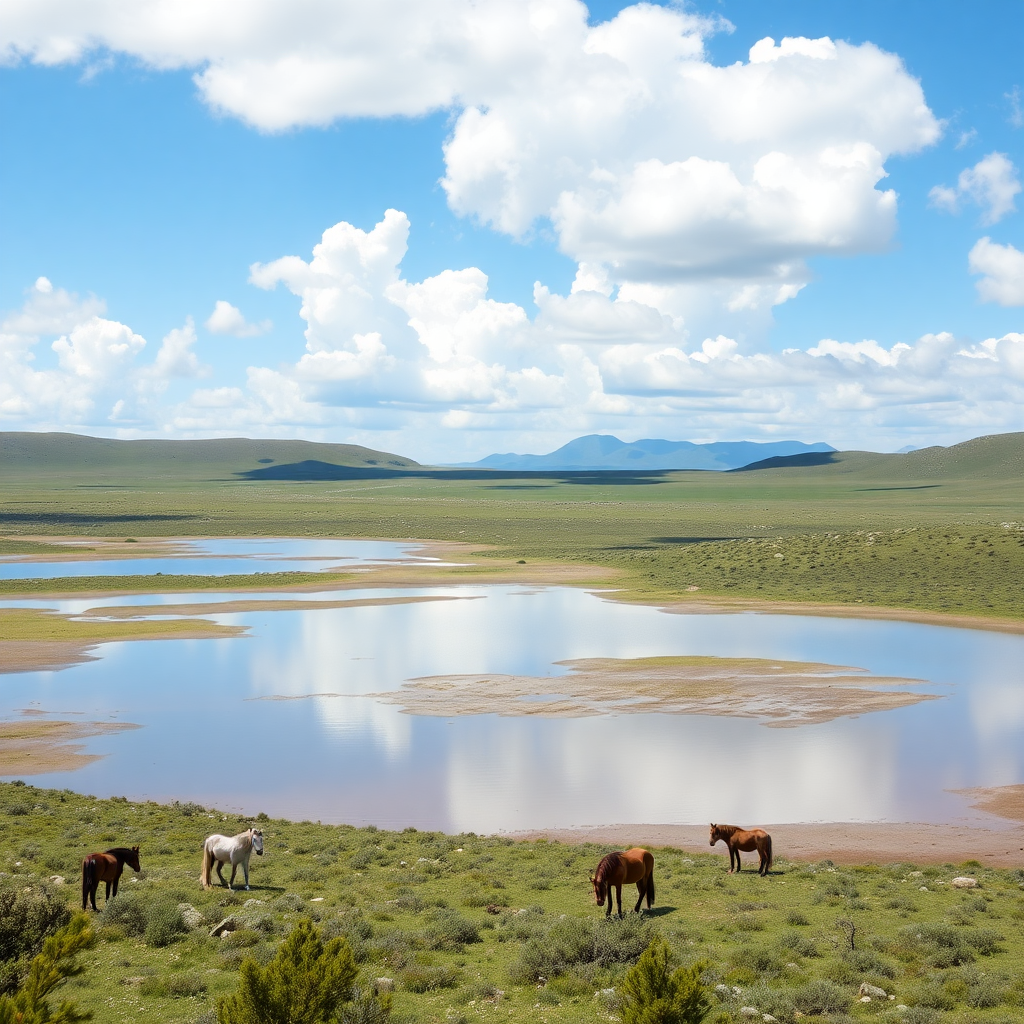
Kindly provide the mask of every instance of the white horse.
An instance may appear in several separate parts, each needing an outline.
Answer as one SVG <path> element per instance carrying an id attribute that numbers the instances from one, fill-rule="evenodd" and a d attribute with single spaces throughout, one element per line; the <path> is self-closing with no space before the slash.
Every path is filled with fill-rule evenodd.
<path id="1" fill-rule="evenodd" d="M 238 865 L 242 864 L 245 880 L 245 889 L 249 891 L 249 860 L 253 849 L 259 857 L 263 855 L 263 838 L 261 829 L 250 828 L 232 838 L 217 834 L 209 836 L 204 843 L 202 869 L 200 879 L 205 890 L 211 887 L 211 870 L 216 864 L 216 871 L 220 882 L 232 890 Z M 226 883 L 222 873 L 222 864 L 231 863 L 230 882 Z"/>

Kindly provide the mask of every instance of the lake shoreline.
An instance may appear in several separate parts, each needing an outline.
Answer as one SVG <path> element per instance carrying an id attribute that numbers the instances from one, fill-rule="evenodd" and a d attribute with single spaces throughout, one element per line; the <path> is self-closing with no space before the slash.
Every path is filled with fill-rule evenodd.
<path id="1" fill-rule="evenodd" d="M 1017 868 L 1024 865 L 1024 824 L 993 819 L 992 825 L 941 825 L 925 823 L 796 823 L 764 825 L 773 837 L 773 855 L 796 861 L 813 862 L 827 859 L 838 865 L 882 864 L 904 862 L 925 865 L 976 861 L 987 867 Z M 708 853 L 709 825 L 621 824 L 560 829 L 537 829 L 502 833 L 515 840 L 546 839 L 572 845 L 589 843 L 610 844 L 623 848 L 631 846 L 672 847 L 692 852 Z M 756 853 L 743 854 L 743 871 L 756 871 L 758 862 Z M 725 846 L 720 843 L 711 851 L 725 855 Z"/>

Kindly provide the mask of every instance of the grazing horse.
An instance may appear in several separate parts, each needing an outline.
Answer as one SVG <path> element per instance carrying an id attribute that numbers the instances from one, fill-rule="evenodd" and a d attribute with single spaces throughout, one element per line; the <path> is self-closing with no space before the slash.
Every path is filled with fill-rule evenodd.
<path id="1" fill-rule="evenodd" d="M 771 836 L 765 831 L 759 828 L 748 830 L 743 829 L 737 826 L 710 824 L 710 845 L 714 846 L 719 840 L 724 841 L 728 847 L 730 856 L 730 873 L 741 870 L 740 851 L 749 852 L 757 850 L 760 859 L 758 873 L 763 876 L 767 875 L 773 861 Z"/>
<path id="2" fill-rule="evenodd" d="M 635 882 L 640 894 L 633 912 L 639 912 L 645 896 L 648 909 L 652 907 L 655 897 L 654 872 L 654 856 L 643 848 L 633 848 L 624 852 L 612 852 L 602 858 L 590 880 L 593 886 L 597 905 L 603 907 L 606 896 L 608 902 L 606 917 L 610 917 L 612 910 L 612 886 L 616 891 L 618 914 L 622 918 L 622 885 Z"/>
<path id="3" fill-rule="evenodd" d="M 216 864 L 216 872 L 221 883 L 232 889 L 238 865 L 242 864 L 245 880 L 245 889 L 249 891 L 249 860 L 253 849 L 259 857 L 263 854 L 262 830 L 251 828 L 233 837 L 227 837 L 217 834 L 209 836 L 204 842 L 202 867 L 200 880 L 204 890 L 211 887 L 211 870 Z M 226 882 L 222 873 L 222 864 L 231 863 L 230 882 Z"/>
<path id="4" fill-rule="evenodd" d="M 101 853 L 90 854 L 82 861 L 82 909 L 87 910 L 87 904 L 91 901 L 92 909 L 97 911 L 96 900 L 96 892 L 101 881 L 106 883 L 105 896 L 107 901 L 117 894 L 119 881 L 126 863 L 137 873 L 141 870 L 139 859 L 139 846 L 131 848 L 114 848 Z"/>

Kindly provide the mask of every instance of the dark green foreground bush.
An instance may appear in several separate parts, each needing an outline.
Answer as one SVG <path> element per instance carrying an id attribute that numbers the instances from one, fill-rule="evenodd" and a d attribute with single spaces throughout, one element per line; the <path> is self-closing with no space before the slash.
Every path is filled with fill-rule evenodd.
<path id="1" fill-rule="evenodd" d="M 67 924 L 71 918 L 71 911 L 65 902 L 48 890 L 27 893 L 14 889 L 9 883 L 0 888 L 0 994 L 14 992 L 28 968 L 29 961 L 41 951 L 45 940 Z"/>
<path id="2" fill-rule="evenodd" d="M 706 965 L 699 963 L 671 970 L 671 951 L 664 939 L 657 937 L 652 941 L 634 966 L 628 970 L 619 988 L 622 1001 L 621 1018 L 623 1024 L 701 1024 L 711 1007 L 709 994 L 700 977 Z"/>

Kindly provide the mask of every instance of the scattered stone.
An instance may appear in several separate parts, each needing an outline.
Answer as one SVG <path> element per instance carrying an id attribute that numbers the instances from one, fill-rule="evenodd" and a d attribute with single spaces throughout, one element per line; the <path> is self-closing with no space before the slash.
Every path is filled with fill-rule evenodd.
<path id="1" fill-rule="evenodd" d="M 740 1014 L 745 1017 L 751 1018 L 760 1016 L 759 1011 L 754 1006 L 744 1006 L 740 1008 Z"/>
<path id="2" fill-rule="evenodd" d="M 188 903 L 179 903 L 178 907 L 185 925 L 190 929 L 194 929 L 200 927 L 205 923 L 203 915 L 192 905 Z"/>
<path id="3" fill-rule="evenodd" d="M 766 1013 L 762 1015 L 762 1021 L 766 1024 L 777 1024 L 777 1018 L 770 1014 Z"/>
<path id="4" fill-rule="evenodd" d="M 310 902 L 323 902 L 325 898 L 323 897 L 314 897 L 310 899 Z"/>
<path id="5" fill-rule="evenodd" d="M 374 985 L 375 989 L 378 994 L 394 992 L 394 979 L 387 977 L 379 977 L 375 979 Z"/>
<path id="6" fill-rule="evenodd" d="M 863 996 L 858 1000 L 862 1003 L 868 1003 L 872 1002 L 872 998 L 869 996 Z"/>
<path id="7" fill-rule="evenodd" d="M 952 879 L 951 884 L 954 888 L 963 889 L 969 889 L 978 887 L 978 883 L 975 878 L 966 876 L 961 876 Z"/>
<path id="8" fill-rule="evenodd" d="M 924 885 L 923 885 L 919 887 L 919 891 L 926 892 L 930 891 L 928 887 Z"/>
<path id="9" fill-rule="evenodd" d="M 732 993 L 731 989 L 724 984 L 719 984 L 715 986 L 715 992 L 720 996 L 727 998 L 731 997 Z"/>
<path id="10" fill-rule="evenodd" d="M 57 874 L 49 876 L 49 880 L 52 884 L 57 885 L 61 885 L 65 884 L 65 878 L 62 876 Z"/>
<path id="11" fill-rule="evenodd" d="M 224 937 L 230 932 L 235 931 L 238 927 L 236 919 L 232 916 L 228 916 L 216 925 L 210 932 L 210 937 Z"/>
<path id="12" fill-rule="evenodd" d="M 408 866 L 407 862 L 405 860 L 401 860 L 400 863 L 400 867 L 404 868 Z"/>
<path id="13" fill-rule="evenodd" d="M 887 997 L 887 993 L 882 988 L 863 981 L 859 988 L 859 996 L 872 998 L 883 999 Z"/>

